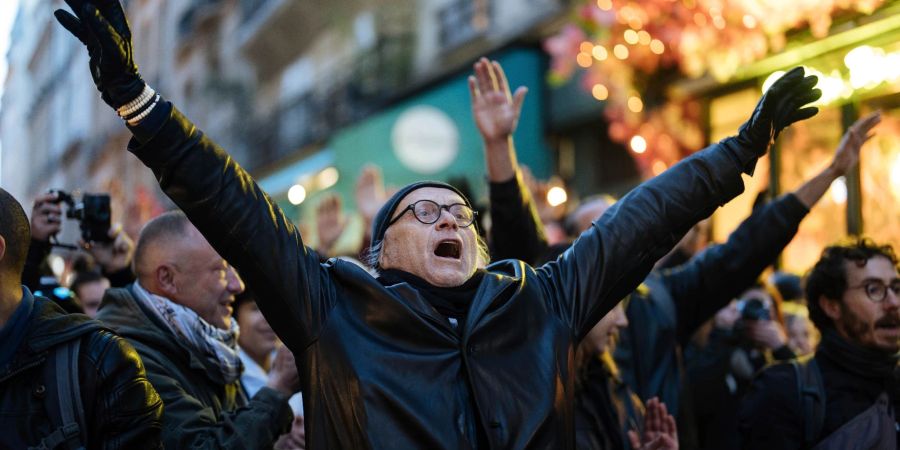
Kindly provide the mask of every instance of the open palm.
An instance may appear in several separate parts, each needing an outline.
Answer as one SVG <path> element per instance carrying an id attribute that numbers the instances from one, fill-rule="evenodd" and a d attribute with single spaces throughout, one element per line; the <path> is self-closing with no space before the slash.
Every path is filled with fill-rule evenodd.
<path id="1" fill-rule="evenodd" d="M 527 91 L 523 86 L 517 89 L 514 96 L 510 94 L 508 83 L 501 67 L 497 62 L 491 62 L 482 57 L 475 65 L 475 75 L 468 78 L 471 97 L 473 114 L 477 126 L 485 141 L 493 141 L 507 138 L 515 131 L 521 110 L 521 106 Z"/>

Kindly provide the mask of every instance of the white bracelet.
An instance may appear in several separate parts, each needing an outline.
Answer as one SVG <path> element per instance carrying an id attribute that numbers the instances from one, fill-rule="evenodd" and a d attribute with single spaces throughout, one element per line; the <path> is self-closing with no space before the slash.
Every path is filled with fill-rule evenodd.
<path id="1" fill-rule="evenodd" d="M 117 114 L 124 119 L 133 114 L 153 98 L 155 91 L 147 85 L 145 84 L 144 88 L 140 95 L 136 98 L 117 109 Z"/>
<path id="2" fill-rule="evenodd" d="M 153 103 L 138 115 L 132 118 L 127 120 L 128 124 L 133 126 L 137 125 L 153 110 L 160 100 L 160 96 L 158 94 L 154 96 Z"/>

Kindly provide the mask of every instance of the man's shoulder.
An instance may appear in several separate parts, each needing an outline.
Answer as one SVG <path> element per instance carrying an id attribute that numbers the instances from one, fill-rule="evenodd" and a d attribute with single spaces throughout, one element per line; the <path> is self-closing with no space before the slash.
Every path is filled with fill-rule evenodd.
<path id="1" fill-rule="evenodd" d="M 42 351 L 78 339 L 87 334 L 107 329 L 102 323 L 82 314 L 68 313 L 48 299 L 39 296 L 34 298 L 34 310 L 29 320 L 28 328 L 26 336 L 27 345 L 34 351 Z"/>

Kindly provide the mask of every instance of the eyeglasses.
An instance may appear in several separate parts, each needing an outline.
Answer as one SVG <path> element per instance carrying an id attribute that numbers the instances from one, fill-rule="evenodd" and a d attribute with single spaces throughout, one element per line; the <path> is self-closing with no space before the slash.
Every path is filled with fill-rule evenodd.
<path id="1" fill-rule="evenodd" d="M 855 289 L 862 288 L 865 292 L 868 298 L 872 301 L 878 303 L 882 302 L 886 298 L 888 288 L 892 291 L 896 297 L 900 297 L 900 280 L 894 280 L 888 285 L 887 285 L 880 281 L 874 280 L 869 280 L 858 286 L 848 287 L 848 289 Z"/>
<path id="2" fill-rule="evenodd" d="M 408 211 L 412 210 L 415 218 L 420 222 L 424 224 L 435 224 L 439 219 L 443 210 L 447 210 L 454 218 L 458 226 L 463 227 L 469 227 L 473 222 L 478 213 L 464 204 L 458 203 L 447 205 L 441 205 L 428 199 L 415 202 L 407 206 L 404 210 L 388 223 L 389 226 L 396 222 Z"/>

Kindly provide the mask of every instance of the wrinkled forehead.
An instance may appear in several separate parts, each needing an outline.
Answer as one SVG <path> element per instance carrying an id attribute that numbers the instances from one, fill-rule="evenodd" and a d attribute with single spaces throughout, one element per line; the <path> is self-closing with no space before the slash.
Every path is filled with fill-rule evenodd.
<path id="1" fill-rule="evenodd" d="M 448 189 L 435 187 L 425 187 L 415 190 L 406 195 L 395 210 L 394 215 L 395 216 L 405 209 L 407 206 L 420 200 L 430 200 L 442 205 L 449 205 L 457 203 L 465 204 L 465 200 L 460 195 L 453 191 Z"/>
<path id="2" fill-rule="evenodd" d="M 887 283 L 898 278 L 898 274 L 897 267 L 893 265 L 889 259 L 883 256 L 875 256 L 865 261 L 865 265 L 861 266 L 858 262 L 849 260 L 845 261 L 845 267 L 848 285 L 856 285 L 868 279 L 877 279 Z"/>

